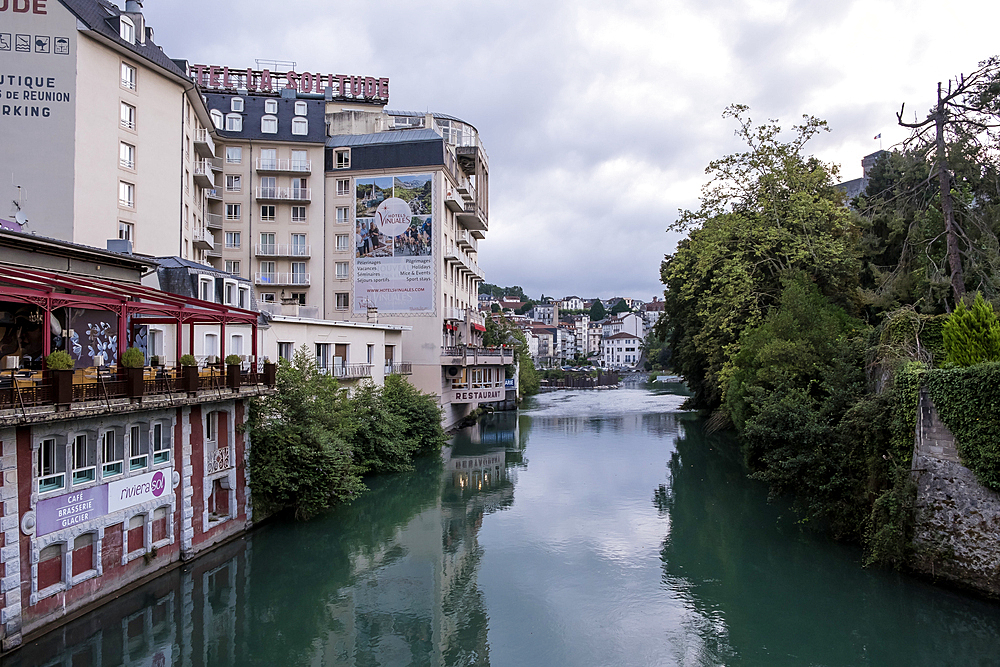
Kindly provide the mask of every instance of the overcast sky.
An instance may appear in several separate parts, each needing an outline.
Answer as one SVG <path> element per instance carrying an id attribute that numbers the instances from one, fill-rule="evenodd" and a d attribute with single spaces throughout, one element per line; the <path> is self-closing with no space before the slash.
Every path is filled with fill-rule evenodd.
<path id="1" fill-rule="evenodd" d="M 862 2 L 675 0 L 553 0 L 361 2 L 297 0 L 291 2 L 146 0 L 144 13 L 169 57 L 234 67 L 254 66 L 254 58 L 296 61 L 298 71 L 390 77 L 390 109 L 444 112 L 476 125 L 490 157 L 490 230 L 478 257 L 489 283 L 523 286 L 528 295 L 632 296 L 646 300 L 661 292 L 659 263 L 676 245 L 679 236 L 665 231 L 679 209 L 695 207 L 709 160 L 741 149 L 721 111 L 731 103 L 748 104 L 754 119 L 778 118 L 787 127 L 807 113 L 828 120 L 833 131 L 809 143 L 812 153 L 841 165 L 843 181 L 861 176 L 860 158 L 880 147 L 873 137 L 881 132 L 886 149 L 906 136 L 894 123 L 901 102 L 923 115 L 932 102 L 937 81 L 974 69 L 979 61 L 1000 51 L 995 34 L 1000 12 L 996 3 L 866 0 Z"/>

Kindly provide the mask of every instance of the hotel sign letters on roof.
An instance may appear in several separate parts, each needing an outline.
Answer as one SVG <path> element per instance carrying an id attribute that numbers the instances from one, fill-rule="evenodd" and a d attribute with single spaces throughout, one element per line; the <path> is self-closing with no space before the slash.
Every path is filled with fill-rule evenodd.
<path id="1" fill-rule="evenodd" d="M 369 102 L 387 102 L 389 95 L 389 79 L 360 76 L 289 71 L 285 72 L 272 72 L 268 69 L 256 70 L 251 68 L 239 69 L 213 65 L 189 65 L 189 76 L 204 89 L 245 90 L 249 93 L 277 93 L 284 89 L 289 88 L 301 93 L 324 93 L 326 88 L 330 88 L 334 97 Z"/>

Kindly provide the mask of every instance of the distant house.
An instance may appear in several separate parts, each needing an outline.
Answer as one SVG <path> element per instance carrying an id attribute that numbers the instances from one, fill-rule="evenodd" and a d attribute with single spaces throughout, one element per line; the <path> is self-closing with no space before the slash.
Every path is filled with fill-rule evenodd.
<path id="1" fill-rule="evenodd" d="M 644 304 L 644 305 L 641 311 L 644 317 L 647 330 L 653 327 L 664 312 L 665 302 L 660 300 L 654 296 L 652 302 Z"/>
<path id="2" fill-rule="evenodd" d="M 639 360 L 641 353 L 641 338 L 631 333 L 619 332 L 603 339 L 602 364 L 604 368 L 616 370 L 634 367 Z"/>
<path id="3" fill-rule="evenodd" d="M 585 306 L 583 301 L 580 297 L 574 296 L 566 296 L 560 303 L 560 307 L 564 310 L 570 311 L 573 310 L 583 310 Z"/>

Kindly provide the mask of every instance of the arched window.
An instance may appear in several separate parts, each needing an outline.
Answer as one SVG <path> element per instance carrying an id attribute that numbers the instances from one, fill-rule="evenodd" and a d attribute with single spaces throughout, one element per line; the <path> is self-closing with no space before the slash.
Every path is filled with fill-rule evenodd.
<path id="1" fill-rule="evenodd" d="M 241 132 L 243 124 L 243 119 L 241 115 L 236 113 L 231 113 L 226 115 L 226 131 Z"/>
<path id="2" fill-rule="evenodd" d="M 278 110 L 278 101 L 273 99 L 265 100 L 265 108 L 264 110 L 266 114 L 277 114 Z"/>
<path id="3" fill-rule="evenodd" d="M 243 98 L 239 97 L 233 97 L 231 100 L 231 111 L 236 112 L 240 112 L 244 111 L 244 102 Z"/>
<path id="4" fill-rule="evenodd" d="M 261 117 L 261 132 L 272 134 L 277 133 L 278 123 L 277 118 L 272 115 L 266 115 Z"/>
<path id="5" fill-rule="evenodd" d="M 210 116 L 214 125 L 218 129 L 223 129 L 224 119 L 223 113 L 221 111 L 213 109 L 210 113 Z"/>
<path id="6" fill-rule="evenodd" d="M 297 116 L 305 116 L 307 113 L 307 103 L 304 101 L 296 101 L 294 107 L 294 114 Z"/>
<path id="7" fill-rule="evenodd" d="M 308 121 L 306 118 L 296 117 L 292 119 L 292 135 L 304 135 L 308 134 Z"/>
<path id="8" fill-rule="evenodd" d="M 120 16 L 120 38 L 131 44 L 134 44 L 135 36 L 135 28 L 131 19 L 125 16 Z"/>

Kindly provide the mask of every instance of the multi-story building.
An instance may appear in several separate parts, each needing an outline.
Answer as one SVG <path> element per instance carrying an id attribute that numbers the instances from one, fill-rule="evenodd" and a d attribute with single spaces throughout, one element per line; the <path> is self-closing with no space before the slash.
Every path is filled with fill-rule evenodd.
<path id="1" fill-rule="evenodd" d="M 602 333 L 604 338 L 608 338 L 615 334 L 622 332 L 629 333 L 638 338 L 643 338 L 645 323 L 642 317 L 635 313 L 625 313 L 619 316 L 613 316 L 602 321 Z"/>
<path id="2" fill-rule="evenodd" d="M 645 328 L 647 332 L 654 327 L 659 319 L 663 315 L 665 308 L 665 302 L 658 299 L 655 295 L 652 301 L 643 305 L 642 311 L 645 321 Z"/>
<path id="3" fill-rule="evenodd" d="M 534 305 L 531 311 L 531 317 L 535 320 L 547 325 L 556 325 L 559 321 L 559 303 L 548 301 Z"/>
<path id="4" fill-rule="evenodd" d="M 642 339 L 632 333 L 620 332 L 604 338 L 602 345 L 602 364 L 605 369 L 618 370 L 632 367 L 638 362 L 641 352 Z"/>
<path id="5" fill-rule="evenodd" d="M 591 321 L 588 323 L 587 338 L 587 356 L 600 355 L 601 349 L 601 342 L 603 335 L 603 328 L 602 321 Z"/>
<path id="6" fill-rule="evenodd" d="M 99 0 L 52 0 L 24 4 L 25 10 L 3 13 L 9 48 L 3 54 L 5 73 L 0 88 L 4 96 L 0 118 L 0 160 L 14 177 L 0 185 L 4 199 L 16 202 L 18 228 L 45 236 L 103 248 L 109 239 L 127 240 L 138 253 L 176 256 L 203 261 L 215 242 L 205 226 L 204 194 L 216 177 L 210 119 L 201 98 L 184 71 L 153 42 L 153 30 L 145 24 L 141 1 L 128 0 L 125 12 L 115 4 Z M 10 34 L 17 36 L 11 48 Z"/>
<path id="7" fill-rule="evenodd" d="M 574 296 L 568 296 L 561 300 L 560 305 L 561 309 L 565 311 L 580 310 L 584 309 L 584 302 L 580 297 Z"/>

